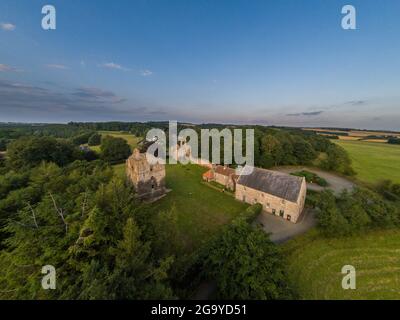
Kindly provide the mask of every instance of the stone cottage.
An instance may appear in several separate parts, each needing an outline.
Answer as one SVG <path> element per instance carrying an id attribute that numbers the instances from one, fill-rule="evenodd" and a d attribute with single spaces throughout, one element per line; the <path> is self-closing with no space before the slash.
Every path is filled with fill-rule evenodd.
<path id="1" fill-rule="evenodd" d="M 210 181 L 214 181 L 224 186 L 228 189 L 232 191 L 235 191 L 236 181 L 238 177 L 236 174 L 236 170 L 228 167 L 226 166 L 218 165 L 214 165 L 210 170 L 203 174 L 203 180 L 210 182 Z"/>
<path id="2" fill-rule="evenodd" d="M 284 173 L 258 168 L 254 168 L 251 174 L 247 175 L 240 175 L 236 183 L 236 188 L 235 195 L 236 199 L 251 204 L 260 203 L 263 207 L 264 211 L 281 217 L 296 224 L 303 210 L 306 196 L 306 182 L 304 177 L 297 177 Z"/>

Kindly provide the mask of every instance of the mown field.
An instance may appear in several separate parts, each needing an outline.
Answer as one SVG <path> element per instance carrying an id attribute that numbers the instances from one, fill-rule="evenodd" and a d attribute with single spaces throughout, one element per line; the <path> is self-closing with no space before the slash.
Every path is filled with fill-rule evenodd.
<path id="1" fill-rule="evenodd" d="M 125 132 L 107 131 L 99 131 L 99 133 L 103 136 L 110 135 L 110 136 L 122 138 L 126 140 L 131 147 L 135 147 L 137 144 L 142 138 L 136 136 L 130 133 Z"/>
<path id="2" fill-rule="evenodd" d="M 324 239 L 314 230 L 305 235 L 290 241 L 284 245 L 283 249 L 287 259 L 289 280 L 298 293 L 300 299 L 400 299 L 400 231 L 376 231 L 350 238 L 332 239 Z M 356 290 L 343 290 L 341 284 L 343 277 L 341 270 L 344 265 L 353 265 L 356 270 Z"/>
<path id="3" fill-rule="evenodd" d="M 353 163 L 353 167 L 357 174 L 357 178 L 362 181 L 370 183 L 375 183 L 381 180 L 388 179 L 394 181 L 392 182 L 400 183 L 400 146 L 387 144 L 359 141 L 331 140 L 340 145 L 348 152 Z"/>
<path id="4" fill-rule="evenodd" d="M 134 136 L 135 135 L 126 132 L 108 131 L 99 131 L 99 135 L 100 134 L 103 136 L 110 135 L 110 136 L 122 138 L 126 140 L 133 150 L 133 149 L 137 144 L 139 142 L 143 139 L 142 138 Z M 100 145 L 98 146 L 92 146 L 90 147 L 93 151 L 100 152 Z"/>
<path id="5" fill-rule="evenodd" d="M 233 196 L 215 189 L 202 182 L 202 174 L 208 169 L 195 165 L 178 165 L 166 165 L 166 180 L 167 188 L 172 190 L 165 197 L 158 201 L 150 205 L 160 212 L 176 208 L 177 216 L 178 231 L 183 244 L 184 250 L 188 251 L 193 248 L 198 246 L 204 240 L 214 233 L 223 225 L 229 222 L 240 213 L 246 209 L 248 205 L 235 200 Z M 114 166 L 116 174 L 123 176 L 125 168 L 124 164 Z"/>

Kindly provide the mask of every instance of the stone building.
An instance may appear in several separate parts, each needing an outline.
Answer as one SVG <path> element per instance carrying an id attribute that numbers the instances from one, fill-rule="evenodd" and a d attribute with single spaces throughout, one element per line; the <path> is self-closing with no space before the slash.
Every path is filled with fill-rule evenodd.
<path id="1" fill-rule="evenodd" d="M 214 165 L 210 170 L 203 174 L 203 180 L 210 182 L 210 181 L 214 181 L 224 186 L 228 189 L 232 191 L 235 191 L 236 181 L 238 177 L 236 174 L 236 170 L 228 167 L 226 166 L 218 165 Z"/>
<path id="2" fill-rule="evenodd" d="M 235 191 L 236 181 L 238 177 L 235 170 L 226 166 L 220 166 L 220 165 L 215 167 L 214 171 L 215 177 L 215 181 L 221 184 L 222 184 L 228 189 Z"/>
<path id="3" fill-rule="evenodd" d="M 145 150 L 141 150 L 136 148 L 131 156 L 126 160 L 126 173 L 129 180 L 133 183 L 137 196 L 142 199 L 149 200 L 155 200 L 161 197 L 166 193 L 165 180 L 166 173 L 165 172 L 165 164 L 150 164 L 147 160 Z"/>
<path id="4" fill-rule="evenodd" d="M 289 221 L 296 223 L 303 210 L 306 196 L 306 182 L 304 177 L 298 177 L 283 173 L 259 168 L 255 168 L 250 175 L 240 175 L 236 183 L 236 188 L 235 195 L 236 199 L 251 204 L 259 203 L 263 206 L 263 210 L 274 215 L 280 216 Z"/>

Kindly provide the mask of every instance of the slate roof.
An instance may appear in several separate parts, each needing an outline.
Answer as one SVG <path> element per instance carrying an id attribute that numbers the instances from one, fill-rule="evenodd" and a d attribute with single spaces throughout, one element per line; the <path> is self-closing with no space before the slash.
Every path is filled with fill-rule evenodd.
<path id="1" fill-rule="evenodd" d="M 224 166 L 219 165 L 215 167 L 215 173 L 224 175 L 226 176 L 235 175 L 236 171 L 237 170 Z"/>
<path id="2" fill-rule="evenodd" d="M 254 167 L 253 172 L 248 175 L 240 175 L 237 183 L 244 186 L 263 192 L 267 193 L 286 200 L 293 202 L 297 202 L 301 188 L 302 183 L 304 178 L 294 176 L 284 173 Z"/>

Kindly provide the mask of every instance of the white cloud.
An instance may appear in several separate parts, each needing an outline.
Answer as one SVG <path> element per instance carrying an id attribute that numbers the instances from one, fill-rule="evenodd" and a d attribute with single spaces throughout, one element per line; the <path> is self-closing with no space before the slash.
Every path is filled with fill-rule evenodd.
<path id="1" fill-rule="evenodd" d="M 128 71 L 129 69 L 124 67 L 119 64 L 117 64 L 113 62 L 109 62 L 107 63 L 103 63 L 101 66 L 106 68 L 119 70 Z"/>
<path id="2" fill-rule="evenodd" d="M 149 76 L 153 74 L 154 73 L 150 70 L 142 70 L 141 73 L 142 76 Z"/>
<path id="3" fill-rule="evenodd" d="M 0 72 L 17 72 L 20 70 L 14 67 L 9 66 L 4 64 L 0 64 Z"/>
<path id="4" fill-rule="evenodd" d="M 65 70 L 70 69 L 66 66 L 61 64 L 47 64 L 46 66 L 49 68 L 57 69 L 61 70 Z"/>
<path id="5" fill-rule="evenodd" d="M 1 23 L 0 26 L 2 30 L 7 31 L 14 31 L 16 29 L 16 25 L 15 25 L 11 23 Z"/>

